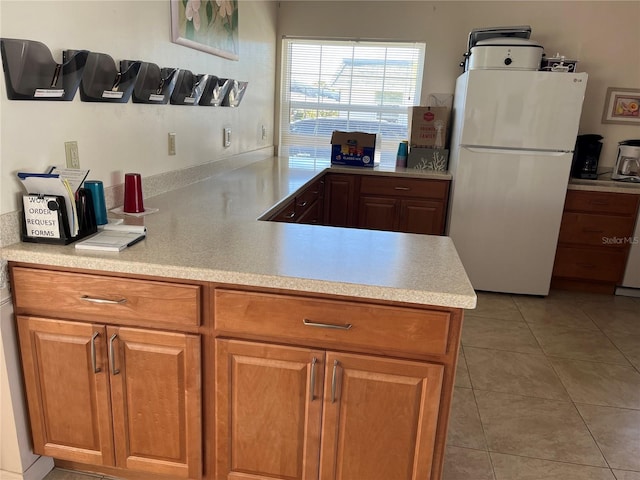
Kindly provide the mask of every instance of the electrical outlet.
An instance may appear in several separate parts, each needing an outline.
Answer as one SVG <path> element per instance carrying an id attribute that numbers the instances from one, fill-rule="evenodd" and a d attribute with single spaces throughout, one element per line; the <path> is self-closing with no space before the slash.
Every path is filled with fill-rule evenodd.
<path id="1" fill-rule="evenodd" d="M 168 155 L 172 156 L 177 154 L 176 153 L 176 133 L 169 133 L 168 136 Z"/>
<path id="2" fill-rule="evenodd" d="M 77 141 L 69 141 L 65 143 L 66 164 L 67 168 L 79 169 L 80 165 L 78 147 Z"/>
<path id="3" fill-rule="evenodd" d="M 231 143 L 231 128 L 229 127 L 225 127 L 223 131 L 223 144 L 225 148 L 230 147 Z"/>

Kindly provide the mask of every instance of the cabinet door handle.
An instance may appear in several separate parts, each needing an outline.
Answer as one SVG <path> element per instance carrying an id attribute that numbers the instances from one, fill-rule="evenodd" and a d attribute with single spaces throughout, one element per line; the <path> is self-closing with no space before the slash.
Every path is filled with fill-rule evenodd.
<path id="1" fill-rule="evenodd" d="M 109 342 L 109 353 L 111 366 L 111 370 L 113 375 L 116 375 L 120 373 L 120 370 L 116 368 L 115 360 L 114 343 L 115 339 L 117 338 L 117 334 L 115 333 L 110 337 Z"/>
<path id="2" fill-rule="evenodd" d="M 91 303 L 104 304 L 123 304 L 127 302 L 127 298 L 122 298 L 119 300 L 114 300 L 91 297 L 86 295 L 84 295 L 80 297 L 81 300 L 86 301 Z"/>
<path id="3" fill-rule="evenodd" d="M 290 219 L 294 217 L 295 217 L 295 211 L 292 211 L 292 212 L 286 215 L 285 214 L 285 218 Z"/>
<path id="4" fill-rule="evenodd" d="M 297 204 L 297 206 L 302 207 L 300 208 L 304 208 L 307 204 L 309 202 L 304 201 L 302 202 Z"/>
<path id="5" fill-rule="evenodd" d="M 404 191 L 409 191 L 410 189 L 409 187 L 405 187 L 398 186 L 394 187 L 395 190 Z"/>
<path id="6" fill-rule="evenodd" d="M 92 368 L 94 373 L 98 373 L 101 372 L 101 368 L 97 367 L 96 352 L 95 342 L 96 338 L 100 336 L 99 332 L 95 332 L 92 337 L 91 340 L 91 356 Z"/>
<path id="7" fill-rule="evenodd" d="M 335 403 L 336 397 L 337 372 L 337 369 L 339 364 L 338 360 L 334 360 L 332 376 L 331 393 L 331 403 Z"/>
<path id="8" fill-rule="evenodd" d="M 322 323 L 313 322 L 305 318 L 302 323 L 306 326 L 325 328 L 333 329 L 348 330 L 352 327 L 352 324 L 348 323 L 343 325 L 336 325 L 332 324 Z"/>
<path id="9" fill-rule="evenodd" d="M 315 383 L 317 358 L 313 356 L 311 364 L 310 385 L 310 399 L 311 401 L 315 400 Z"/>

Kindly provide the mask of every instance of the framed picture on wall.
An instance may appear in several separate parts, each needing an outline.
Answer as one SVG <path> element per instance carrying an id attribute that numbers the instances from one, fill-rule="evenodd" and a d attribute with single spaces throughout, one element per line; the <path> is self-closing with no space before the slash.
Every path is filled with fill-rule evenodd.
<path id="1" fill-rule="evenodd" d="M 640 125 L 640 89 L 621 88 L 615 87 L 609 87 L 606 94 L 603 114 L 602 119 L 602 123 L 608 123 L 630 125 Z"/>
<path id="2" fill-rule="evenodd" d="M 170 0 L 172 41 L 175 43 L 233 60 L 239 60 L 238 15 L 238 0 Z"/>

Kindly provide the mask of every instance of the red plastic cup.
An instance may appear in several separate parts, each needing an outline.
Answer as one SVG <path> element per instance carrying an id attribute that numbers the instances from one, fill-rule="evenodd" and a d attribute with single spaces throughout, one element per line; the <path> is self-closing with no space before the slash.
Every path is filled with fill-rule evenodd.
<path id="1" fill-rule="evenodd" d="M 141 180 L 141 175 L 138 173 L 125 173 L 124 196 L 124 212 L 129 213 L 140 213 L 145 211 L 143 203 L 143 198 Z"/>

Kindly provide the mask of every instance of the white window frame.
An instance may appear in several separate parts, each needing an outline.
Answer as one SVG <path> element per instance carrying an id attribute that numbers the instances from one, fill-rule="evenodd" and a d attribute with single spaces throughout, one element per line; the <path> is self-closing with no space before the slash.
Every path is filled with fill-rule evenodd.
<path id="1" fill-rule="evenodd" d="M 290 125 L 292 108 L 308 111 L 330 110 L 350 119 L 353 114 L 376 114 L 380 118 L 397 118 L 401 125 L 407 125 L 408 107 L 420 104 L 426 45 L 422 42 L 406 42 L 371 40 L 328 39 L 288 37 L 282 39 L 280 106 L 280 128 L 279 153 L 285 156 L 289 154 L 289 147 L 297 146 L 326 148 L 329 144 L 330 136 L 298 135 L 290 132 Z M 323 102 L 323 96 L 308 98 L 305 90 L 304 99 L 292 98 L 291 88 L 292 78 L 290 55 L 291 44 L 300 44 L 330 46 L 343 46 L 355 49 L 359 47 L 398 48 L 412 48 L 416 50 L 412 58 L 411 68 L 415 70 L 415 85 L 411 86 L 412 95 L 403 96 L 402 105 L 381 105 L 335 102 Z M 384 164 L 394 162 L 399 138 L 386 138 L 381 134 L 382 140 L 377 146 L 386 154 L 381 157 Z M 312 154 L 306 162 L 315 166 L 324 163 L 329 164 L 329 158 L 317 158 Z M 355 63 L 352 56 L 350 77 L 351 83 L 348 90 L 349 95 L 358 91 L 353 85 Z M 387 77 L 387 69 L 396 60 L 384 58 L 383 86 Z M 299 165 L 305 163 L 305 158 L 291 158 L 290 162 Z M 386 92 L 383 87 L 382 97 Z M 304 88 L 309 87 L 308 81 Z M 318 81 L 318 86 L 323 84 Z"/>

